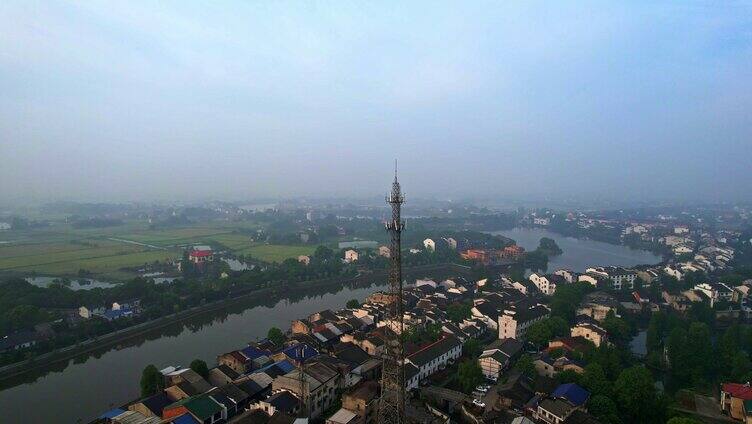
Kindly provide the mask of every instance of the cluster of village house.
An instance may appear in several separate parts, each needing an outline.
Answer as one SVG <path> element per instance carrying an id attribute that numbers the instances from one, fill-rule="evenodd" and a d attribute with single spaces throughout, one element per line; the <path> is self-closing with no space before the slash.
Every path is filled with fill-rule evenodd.
<path id="1" fill-rule="evenodd" d="M 293 321 L 283 344 L 277 344 L 265 339 L 217 356 L 217 364 L 204 378 L 189 368 L 169 367 L 162 370 L 165 388 L 158 393 L 107 412 L 100 417 L 104 422 L 185 423 L 239 422 L 243 423 L 292 422 L 302 413 L 311 419 L 324 419 L 330 424 L 376 422 L 381 359 L 388 333 L 398 331 L 400 326 L 386 318 L 394 302 L 394 296 L 378 292 L 373 294 L 358 308 L 335 311 L 327 310 Z M 586 415 L 584 408 L 588 395 L 583 388 L 572 385 L 555 385 L 551 377 L 560 369 L 569 369 L 570 365 L 557 363 L 554 371 L 545 371 L 546 355 L 540 357 L 542 378 L 548 378 L 548 391 L 530 392 L 523 405 L 514 400 L 526 396 L 526 387 L 533 383 L 518 375 L 513 378 L 521 387 L 501 388 L 490 397 L 488 391 L 475 393 L 475 400 L 461 393 L 434 387 L 431 383 L 447 377 L 448 368 L 462 356 L 463 342 L 469 339 L 495 339 L 477 360 L 485 376 L 495 381 L 521 353 L 526 330 L 531 324 L 548 316 L 550 310 L 541 303 L 537 293 L 526 294 L 508 280 L 470 282 L 462 277 L 438 281 L 420 278 L 405 291 L 404 331 L 416 331 L 430 324 L 440 328 L 438 339 L 418 345 L 406 343 L 405 388 L 409 393 L 425 389 L 427 398 L 436 399 L 436 404 L 409 404 L 408 413 L 421 422 L 445 422 L 443 417 L 458 407 L 467 414 L 480 416 L 504 408 L 521 415 L 523 408 L 534 418 L 553 423 L 575 414 Z M 573 336 L 551 342 L 564 346 L 587 346 L 587 339 L 599 344 L 607 338 L 592 320 L 572 328 Z M 457 323 L 447 317 L 447 306 L 457 302 L 472 303 L 471 316 Z M 528 401 L 537 398 L 534 405 Z"/>
<path id="2" fill-rule="evenodd" d="M 422 422 L 444 422 L 447 414 L 459 412 L 478 419 L 507 414 L 511 422 L 524 423 L 533 420 L 552 424 L 592 421 L 586 409 L 589 392 L 574 384 L 556 385 L 554 377 L 565 369 L 583 373 L 584 366 L 573 353 L 609 342 L 609 336 L 601 324 L 610 312 L 652 310 L 667 306 L 683 311 L 681 295 L 690 302 L 746 298 L 752 280 L 734 288 L 717 283 L 704 283 L 682 294 L 664 294 L 664 299 L 650 299 L 645 290 L 635 289 L 637 280 L 648 283 L 664 270 L 648 268 L 632 270 L 616 267 L 592 267 L 582 274 L 560 269 L 550 274 L 532 274 L 526 281 L 514 281 L 503 275 L 495 280 L 469 281 L 461 277 L 442 280 L 418 279 L 405 290 L 404 331 L 417 331 L 431 324 L 440 328 L 439 339 L 419 345 L 406 344 L 405 387 L 408 392 L 421 392 L 424 403 L 411 403 L 407 411 Z M 327 310 L 293 321 L 281 345 L 267 340 L 256 341 L 217 357 L 217 364 L 204 378 L 188 368 L 169 367 L 162 370 L 165 388 L 158 393 L 107 412 L 101 418 L 104 422 L 125 423 L 276 423 L 293 422 L 301 415 L 335 424 L 377 422 L 381 359 L 386 335 L 400 328 L 385 317 L 395 298 L 377 291 L 356 309 Z M 585 281 L 598 287 L 607 280 L 609 289 L 590 292 L 578 306 L 576 320 L 568 336 L 551 339 L 544 350 L 534 356 L 534 365 L 538 376 L 531 379 L 510 367 L 524 351 L 524 340 L 531 325 L 551 315 L 544 298 L 555 293 L 558 285 Z M 464 342 L 471 338 L 481 340 L 495 339 L 475 359 L 493 388 L 479 387 L 471 396 L 433 385 L 446 378 L 448 370 L 462 355 Z M 745 413 L 743 400 L 752 400 L 752 390 L 726 384 L 722 404 L 733 418 Z M 452 322 L 447 315 L 447 306 L 458 303 L 471 303 L 471 316 L 459 322 Z"/>

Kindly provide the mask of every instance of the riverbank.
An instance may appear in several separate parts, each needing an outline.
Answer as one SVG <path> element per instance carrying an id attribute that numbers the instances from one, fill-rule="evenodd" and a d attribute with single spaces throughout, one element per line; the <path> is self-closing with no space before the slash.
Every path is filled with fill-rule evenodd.
<path id="1" fill-rule="evenodd" d="M 78 358 L 93 352 L 120 344 L 157 330 L 239 304 L 252 298 L 263 299 L 269 302 L 275 302 L 308 292 L 339 286 L 351 285 L 356 286 L 379 280 L 385 281 L 388 271 L 381 270 L 349 278 L 324 279 L 293 283 L 288 286 L 283 294 L 278 288 L 268 288 L 234 292 L 233 296 L 130 327 L 78 344 L 47 353 L 25 361 L 19 362 L 0 368 L 0 388 L 4 382 L 62 362 Z M 469 274 L 471 268 L 451 263 L 444 263 L 411 267 L 404 270 L 405 277 L 420 273 Z"/>

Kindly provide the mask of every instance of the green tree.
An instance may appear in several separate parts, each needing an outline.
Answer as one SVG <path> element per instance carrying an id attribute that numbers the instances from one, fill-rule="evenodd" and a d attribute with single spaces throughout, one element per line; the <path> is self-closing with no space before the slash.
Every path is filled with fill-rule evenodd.
<path id="1" fill-rule="evenodd" d="M 590 391 L 592 395 L 600 395 L 611 396 L 611 382 L 607 379 L 604 371 L 600 364 L 596 363 L 590 363 L 585 368 L 580 382 L 583 387 Z"/>
<path id="2" fill-rule="evenodd" d="M 748 381 L 752 380 L 752 364 L 747 353 L 743 351 L 738 351 L 730 363 L 731 363 L 729 374 L 730 378 L 735 381 Z"/>
<path id="3" fill-rule="evenodd" d="M 278 327 L 273 327 L 268 330 L 267 337 L 270 341 L 272 341 L 275 345 L 279 346 L 283 345 L 286 339 L 285 335 Z"/>
<path id="4" fill-rule="evenodd" d="M 656 423 L 663 423 L 664 413 L 664 406 L 658 398 L 652 377 L 649 371 L 640 365 L 625 369 L 620 375 L 614 383 L 614 393 L 615 399 L 622 416 L 626 422 Z"/>
<path id="5" fill-rule="evenodd" d="M 550 328 L 545 321 L 538 321 L 530 326 L 527 332 L 527 340 L 535 346 L 535 347 L 540 349 L 543 346 L 547 345 L 549 340 L 552 338 L 552 333 Z"/>
<path id="6" fill-rule="evenodd" d="M 712 379 L 716 364 L 716 359 L 714 355 L 710 329 L 707 324 L 700 322 L 692 322 L 686 335 L 691 342 L 687 347 L 690 355 L 693 382 L 697 385 L 704 385 Z"/>
<path id="7" fill-rule="evenodd" d="M 464 343 L 463 348 L 463 352 L 467 357 L 472 358 L 477 358 L 482 352 L 482 344 L 478 340 L 470 338 Z"/>
<path id="8" fill-rule="evenodd" d="M 588 412 L 598 420 L 601 424 L 618 424 L 620 421 L 616 405 L 613 400 L 606 396 L 602 395 L 593 395 L 588 402 Z"/>
<path id="9" fill-rule="evenodd" d="M 164 379 L 162 375 L 154 365 L 150 364 L 144 368 L 140 382 L 141 396 L 145 397 L 153 395 L 160 391 L 164 385 Z"/>
<path id="10" fill-rule="evenodd" d="M 346 303 L 346 307 L 349 309 L 356 309 L 360 307 L 360 302 L 356 299 L 351 299 Z"/>
<path id="11" fill-rule="evenodd" d="M 457 375 L 458 381 L 462 389 L 466 393 L 471 393 L 475 387 L 484 381 L 482 371 L 476 360 L 468 360 L 461 363 L 458 368 Z"/>
<path id="12" fill-rule="evenodd" d="M 535 367 L 534 362 L 531 356 L 527 354 L 523 354 L 515 363 L 513 367 L 516 370 L 527 376 L 532 378 L 536 375 L 536 371 Z"/>
<path id="13" fill-rule="evenodd" d="M 208 378 L 209 370 L 206 362 L 200 359 L 194 359 L 190 364 L 189 368 L 204 378 Z"/>
<path id="14" fill-rule="evenodd" d="M 463 303 L 455 303 L 447 306 L 447 317 L 452 321 L 456 323 L 462 322 L 463 320 L 471 317 L 471 305 Z"/>
<path id="15" fill-rule="evenodd" d="M 626 346 L 631 339 L 631 329 L 628 323 L 623 319 L 616 316 L 613 310 L 610 310 L 602 323 L 603 327 L 609 335 L 609 340 L 620 346 Z"/>
<path id="16" fill-rule="evenodd" d="M 652 314 L 650 320 L 647 331 L 646 344 L 648 352 L 652 352 L 660 349 L 664 335 L 667 329 L 667 322 L 665 312 L 659 311 Z"/>
<path id="17" fill-rule="evenodd" d="M 573 383 L 580 384 L 581 379 L 581 375 L 577 372 L 571 369 L 567 369 L 560 372 L 556 375 L 556 380 L 561 384 L 569 383 Z"/>

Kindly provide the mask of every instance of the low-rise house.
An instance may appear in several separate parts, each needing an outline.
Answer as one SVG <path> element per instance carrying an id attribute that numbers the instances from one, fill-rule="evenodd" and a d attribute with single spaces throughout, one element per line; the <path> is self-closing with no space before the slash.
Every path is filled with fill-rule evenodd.
<path id="1" fill-rule="evenodd" d="M 192 250 L 189 253 L 189 260 L 196 265 L 202 266 L 204 264 L 208 262 L 212 262 L 214 259 L 214 254 L 210 246 L 194 246 Z"/>
<path id="2" fill-rule="evenodd" d="M 671 276 L 675 278 L 680 281 L 682 280 L 685 274 L 685 272 L 678 267 L 674 265 L 667 265 L 663 268 L 663 272 L 670 276 Z"/>
<path id="3" fill-rule="evenodd" d="M 572 405 L 565 401 L 560 399 L 555 399 L 545 398 L 539 403 L 535 414 L 535 418 L 542 422 L 549 424 L 561 424 L 570 416 L 575 409 Z"/>
<path id="4" fill-rule="evenodd" d="M 372 424 L 377 422 L 377 418 L 379 395 L 379 383 L 376 381 L 365 381 L 342 395 L 342 408 L 333 417 L 337 416 L 336 420 L 331 422 L 336 423 L 344 422 L 356 424 Z M 348 411 L 351 414 L 341 413 L 342 410 Z"/>
<path id="5" fill-rule="evenodd" d="M 242 349 L 219 355 L 217 359 L 218 364 L 227 366 L 239 374 L 244 374 L 263 367 L 272 362 L 270 358 L 271 352 L 252 346 L 248 346 Z"/>
<path id="6" fill-rule="evenodd" d="M 736 383 L 723 383 L 721 386 L 720 396 L 721 394 L 720 403 L 721 410 L 732 418 L 738 420 L 746 421 L 746 412 L 745 403 L 752 401 L 752 388 L 749 383 L 744 384 Z"/>
<path id="7" fill-rule="evenodd" d="M 310 265 L 311 260 L 310 256 L 304 255 L 300 255 L 297 259 L 299 263 L 301 263 L 307 266 Z"/>
<path id="8" fill-rule="evenodd" d="M 240 374 L 228 366 L 223 364 L 222 364 L 209 370 L 209 373 L 207 377 L 208 382 L 214 386 L 219 387 L 232 382 L 240 377 Z"/>
<path id="9" fill-rule="evenodd" d="M 602 322 L 611 311 L 617 313 L 618 303 L 612 295 L 602 291 L 596 291 L 586 295 L 575 313 L 578 315 L 587 315 L 599 322 Z"/>
<path id="10" fill-rule="evenodd" d="M 435 241 L 429 238 L 428 238 L 423 241 L 424 248 L 428 251 L 432 252 L 436 250 L 436 245 Z"/>
<path id="11" fill-rule="evenodd" d="M 106 420 L 105 422 L 116 424 L 159 424 L 163 422 L 160 418 L 151 416 L 145 416 L 139 412 L 130 410 L 125 410 L 118 408 L 116 408 L 100 416 L 100 420 Z"/>
<path id="12" fill-rule="evenodd" d="M 0 338 L 0 353 L 4 352 L 8 352 L 25 349 L 35 346 L 41 339 L 38 333 L 31 331 L 24 330 L 6 335 Z"/>
<path id="13" fill-rule="evenodd" d="M 581 323 L 572 327 L 570 332 L 572 337 L 582 337 L 594 343 L 597 348 L 608 341 L 608 333 L 602 328 L 594 324 L 586 323 Z"/>
<path id="14" fill-rule="evenodd" d="M 505 310 L 503 314 L 499 316 L 498 326 L 500 339 L 510 338 L 515 339 L 524 339 L 527 331 L 531 325 L 546 318 L 550 315 L 550 311 L 545 305 L 536 305 L 531 307 L 509 310 Z"/>
<path id="15" fill-rule="evenodd" d="M 378 255 L 384 257 L 388 258 L 391 256 L 391 252 L 389 247 L 385 246 L 380 246 L 378 249 Z"/>
<path id="16" fill-rule="evenodd" d="M 563 277 L 566 282 L 570 284 L 571 284 L 577 281 L 578 275 L 578 274 L 571 270 L 567 269 L 560 269 L 556 271 L 552 274 L 557 275 Z"/>
<path id="17" fill-rule="evenodd" d="M 357 251 L 350 249 L 346 251 L 345 252 L 344 257 L 344 261 L 348 263 L 356 262 L 357 261 L 359 256 Z"/>
<path id="18" fill-rule="evenodd" d="M 357 424 L 362 422 L 359 416 L 355 413 L 345 408 L 341 408 L 325 421 L 326 424 Z"/>
<path id="19" fill-rule="evenodd" d="M 283 413 L 287 415 L 296 416 L 300 411 L 300 398 L 293 393 L 287 390 L 276 390 L 272 395 L 267 398 L 252 405 L 250 409 L 258 409 L 263 411 L 270 416 L 273 416 L 278 413 Z"/>
<path id="20" fill-rule="evenodd" d="M 581 337 L 563 337 L 550 340 L 548 346 L 547 351 L 550 351 L 554 349 L 561 349 L 566 352 L 575 352 L 580 354 L 584 353 L 591 348 L 592 345 L 585 339 Z"/>
<path id="21" fill-rule="evenodd" d="M 165 387 L 167 387 L 184 383 L 191 385 L 193 389 L 199 393 L 204 393 L 210 390 L 212 387 L 204 378 L 190 368 L 183 368 L 185 369 L 180 369 L 164 374 Z"/>
<path id="22" fill-rule="evenodd" d="M 128 406 L 128 410 L 139 412 L 146 417 L 161 417 L 163 412 L 164 408 L 175 402 L 165 392 L 161 391 L 158 393 L 140 400 Z"/>
<path id="23" fill-rule="evenodd" d="M 501 372 L 509 366 L 511 362 L 519 356 L 523 346 L 522 342 L 511 338 L 506 339 L 500 339 L 494 342 L 486 348 L 480 356 L 478 362 L 484 375 L 488 378 L 495 380 L 499 378 Z"/>
<path id="24" fill-rule="evenodd" d="M 162 418 L 167 420 L 181 416 L 187 413 L 200 423 L 205 424 L 213 424 L 227 418 L 226 408 L 207 394 L 182 399 L 164 408 Z"/>
<path id="25" fill-rule="evenodd" d="M 539 404 L 534 416 L 541 421 L 550 424 L 561 424 L 576 411 L 583 407 L 589 398 L 590 394 L 584 389 L 577 385 L 572 383 L 559 385 L 551 394 L 550 398 L 543 399 Z"/>

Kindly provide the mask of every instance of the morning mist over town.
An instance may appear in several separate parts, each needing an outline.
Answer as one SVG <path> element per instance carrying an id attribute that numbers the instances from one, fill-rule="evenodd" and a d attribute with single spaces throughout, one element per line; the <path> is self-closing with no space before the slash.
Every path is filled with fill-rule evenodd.
<path id="1" fill-rule="evenodd" d="M 752 422 L 752 5 L 749 1 L 526 2 L 122 1 L 5 1 L 0 9 L 0 423 L 183 424 L 613 424 L 652 423 L 685 424 Z"/>
<path id="2" fill-rule="evenodd" d="M 752 152 L 750 110 L 752 106 L 750 3 L 661 2 L 626 5 L 591 2 L 576 5 L 554 2 L 516 4 L 407 2 L 400 4 L 253 3 L 233 2 L 214 4 L 77 2 L 4 2 L 0 43 L 0 126 L 4 164 L 0 171 L 0 201 L 16 203 L 49 201 L 240 200 L 256 197 L 337 196 L 359 197 L 383 194 L 383 181 L 395 156 L 412 196 L 450 198 L 506 196 L 564 198 L 571 196 L 706 201 L 748 201 L 752 184 L 746 161 Z"/>

